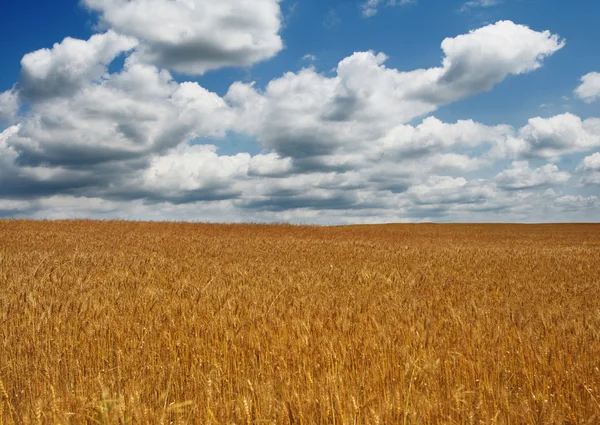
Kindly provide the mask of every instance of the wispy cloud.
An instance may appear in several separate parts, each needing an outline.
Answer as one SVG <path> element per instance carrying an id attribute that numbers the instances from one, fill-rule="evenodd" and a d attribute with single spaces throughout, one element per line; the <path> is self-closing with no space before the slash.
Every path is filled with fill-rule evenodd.
<path id="1" fill-rule="evenodd" d="M 332 8 L 331 8 L 325 17 L 323 24 L 326 28 L 330 29 L 335 27 L 341 24 L 341 19 L 336 9 Z"/>
<path id="2" fill-rule="evenodd" d="M 485 8 L 495 6 L 500 4 L 503 0 L 471 0 L 464 3 L 459 10 L 462 12 L 467 12 L 473 9 L 480 8 Z"/>
<path id="3" fill-rule="evenodd" d="M 389 0 L 385 1 L 381 0 L 367 0 L 361 4 L 361 8 L 363 16 L 370 17 L 374 16 L 377 12 L 380 6 L 385 6 L 389 7 L 392 6 L 405 5 L 417 2 L 419 0 Z"/>

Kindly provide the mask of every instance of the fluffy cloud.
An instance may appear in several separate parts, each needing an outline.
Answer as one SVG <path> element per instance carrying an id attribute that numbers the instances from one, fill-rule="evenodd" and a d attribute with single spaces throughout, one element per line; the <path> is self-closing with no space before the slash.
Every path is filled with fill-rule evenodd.
<path id="1" fill-rule="evenodd" d="M 9 124 L 13 124 L 16 120 L 17 115 L 19 107 L 18 93 L 13 89 L 0 93 L 0 126 L 2 123 Z"/>
<path id="2" fill-rule="evenodd" d="M 33 105 L 27 117 L 21 122 L 19 132 L 8 140 L 19 155 L 18 161 L 22 164 L 31 165 L 47 164 L 73 167 L 80 166 L 86 167 L 107 162 L 133 160 L 164 151 L 188 140 L 202 136 L 213 136 L 223 134 L 228 118 L 227 107 L 221 98 L 194 83 L 176 84 L 167 71 L 160 71 L 154 67 L 137 63 L 127 63 L 123 71 L 103 80 L 100 84 L 89 84 L 68 98 L 57 98 Z"/>
<path id="3" fill-rule="evenodd" d="M 99 12 L 103 24 L 112 28 L 121 33 L 133 36 L 142 41 L 137 54 L 143 61 L 183 73 L 195 75 L 226 66 L 247 66 L 272 57 L 283 48 L 283 43 L 278 33 L 281 26 L 281 14 L 278 0 L 223 0 L 216 2 L 209 2 L 198 0 L 83 0 L 84 5 Z"/>
<path id="4" fill-rule="evenodd" d="M 292 170 L 292 162 L 290 158 L 282 158 L 275 153 L 257 155 L 251 158 L 248 169 L 248 173 L 250 176 L 261 177 L 281 177 L 289 174 Z"/>
<path id="5" fill-rule="evenodd" d="M 187 146 L 183 145 L 164 155 L 153 157 L 148 168 L 144 169 L 129 185 L 131 192 L 138 192 L 136 196 L 151 200 L 164 201 L 175 203 L 183 203 L 203 200 L 207 201 L 236 198 L 242 193 L 235 187 L 238 179 L 247 177 L 250 160 L 250 154 L 242 153 L 232 156 L 219 156 L 216 152 L 216 147 L 208 145 Z M 126 197 L 132 197 L 129 192 Z"/>
<path id="6" fill-rule="evenodd" d="M 86 0 L 86 5 L 100 11 L 104 23 L 127 36 L 110 30 L 87 41 L 67 39 L 51 48 L 24 56 L 21 79 L 13 90 L 0 95 L 0 115 L 21 121 L 0 133 L 0 216 L 195 219 L 222 221 L 282 221 L 328 223 L 420 220 L 543 220 L 558 211 L 564 219 L 583 219 L 599 211 L 598 200 L 562 191 L 571 174 L 550 164 L 534 169 L 521 160 L 498 174 L 498 160 L 536 157 L 553 159 L 565 154 L 588 151 L 598 146 L 599 119 L 584 120 L 569 114 L 544 119 L 536 117 L 520 130 L 507 125 L 488 126 L 468 119 L 447 123 L 427 114 L 448 103 L 488 90 L 508 76 L 533 71 L 564 44 L 557 36 L 504 21 L 442 42 L 444 57 L 441 66 L 405 72 L 385 67 L 386 55 L 360 51 L 340 61 L 333 76 L 323 75 L 311 67 L 273 79 L 263 90 L 246 83 L 234 83 L 223 98 L 193 82 L 178 83 L 162 65 L 181 70 L 186 63 L 196 73 L 227 64 L 241 64 L 243 55 L 253 50 L 242 43 L 243 54 L 230 54 L 226 41 L 216 63 L 199 51 L 218 42 L 212 31 L 188 16 L 180 17 L 184 10 L 193 15 L 204 7 L 191 0 Z M 278 3 L 265 1 L 241 23 L 229 20 L 234 1 L 225 1 L 201 18 L 226 20 L 224 37 L 247 42 L 246 32 L 261 26 L 258 14 L 269 10 L 278 18 Z M 232 131 L 257 140 L 262 153 L 221 155 L 215 144 L 226 143 Z M 190 62 L 170 62 L 160 55 L 193 45 Z M 109 74 L 107 68 L 116 56 L 128 51 L 123 70 Z M 585 159 L 576 173 L 592 176 L 594 159 Z M 181 35 L 169 25 L 148 25 L 161 17 L 166 22 L 181 22 Z M 19 98 L 27 104 L 19 117 Z M 569 205 L 585 205 L 580 213 Z M 277 38 L 278 26 L 268 33 Z M 408 122 L 425 115 L 420 123 Z"/>
<path id="7" fill-rule="evenodd" d="M 357 172 L 315 172 L 317 173 L 291 175 L 275 179 L 264 179 L 259 182 L 253 182 L 253 190 L 237 202 L 238 206 L 244 209 L 275 212 L 283 212 L 293 210 L 331 210 L 338 211 L 343 210 L 350 211 L 367 210 L 377 208 L 389 208 L 389 197 L 385 198 L 382 193 L 367 186 L 361 179 L 361 174 Z"/>
<path id="8" fill-rule="evenodd" d="M 409 125 L 402 125 L 392 128 L 381 140 L 381 149 L 385 151 L 387 155 L 393 155 L 396 159 L 405 158 L 412 159 L 418 157 L 458 149 L 468 149 L 486 144 L 491 145 L 501 143 L 512 134 L 513 130 L 510 126 L 503 125 L 495 126 L 488 126 L 469 120 L 460 120 L 455 123 L 445 123 L 434 117 L 429 117 L 416 127 Z"/>
<path id="9" fill-rule="evenodd" d="M 153 170 L 153 159 L 167 153 L 181 144 L 204 137 L 223 137 L 232 117 L 229 108 L 222 98 L 194 83 L 176 83 L 168 72 L 129 59 L 120 73 L 104 76 L 100 82 L 89 82 L 70 96 L 54 97 L 32 103 L 28 112 L 19 125 L 7 129 L 2 135 L 0 150 L 3 166 L 0 175 L 0 187 L 3 196 L 18 198 L 58 194 L 92 194 L 109 198 L 150 198 L 150 192 L 139 177 L 146 170 Z M 135 191 L 130 186 L 134 180 L 141 184 Z M 153 197 L 160 199 L 169 197 L 159 193 Z"/>
<path id="10" fill-rule="evenodd" d="M 226 97 L 239 113 L 240 117 L 236 124 L 239 130 L 255 134 L 266 148 L 273 149 L 283 156 L 294 158 L 295 163 L 307 162 L 307 158 L 317 158 L 348 153 L 394 137 L 389 133 L 398 125 L 433 111 L 441 106 L 490 89 L 509 75 L 530 72 L 540 67 L 544 58 L 561 48 L 565 43 L 549 32 L 538 32 L 508 21 L 503 21 L 454 38 L 444 39 L 442 46 L 445 56 L 441 67 L 402 72 L 385 67 L 386 56 L 382 53 L 359 52 L 342 60 L 336 68 L 337 76 L 325 77 L 310 66 L 297 73 L 290 72 L 270 82 L 262 93 L 249 84 L 234 83 Z M 458 124 L 466 127 L 470 124 Z"/>
<path id="11" fill-rule="evenodd" d="M 16 156 L 16 154 L 12 148 L 8 146 L 7 140 L 19 132 L 19 126 L 11 126 L 6 129 L 0 133 L 0 164 L 4 165 L 0 168 L 0 172 L 5 171 L 8 165 L 10 165 Z"/>
<path id="12" fill-rule="evenodd" d="M 447 152 L 454 148 L 469 149 L 484 144 L 503 145 L 512 130 L 509 126 L 488 127 L 466 120 L 449 126 L 433 118 L 429 118 L 416 128 L 402 124 L 429 113 L 444 105 L 491 88 L 509 75 L 529 72 L 541 66 L 542 59 L 561 48 L 564 44 L 558 37 L 547 32 L 536 32 L 526 27 L 503 21 L 459 37 L 446 39 L 442 44 L 445 56 L 441 67 L 402 72 L 385 66 L 386 57 L 383 53 L 359 52 L 342 60 L 336 68 L 336 76 L 330 77 L 320 74 L 311 66 L 296 73 L 290 72 L 270 82 L 262 92 L 250 84 L 235 83 L 224 98 L 239 115 L 234 124 L 237 131 L 254 134 L 265 149 L 275 150 L 282 158 L 291 158 L 294 172 L 327 171 L 345 171 L 364 167 L 365 162 L 380 161 L 382 157 L 413 158 L 430 154 Z M 462 166 L 473 169 L 476 161 L 468 161 Z M 453 157 L 460 162 L 469 156 Z M 446 157 L 445 165 L 450 166 L 450 157 Z"/>
<path id="13" fill-rule="evenodd" d="M 600 185 L 600 151 L 589 156 L 585 157 L 581 163 L 577 168 L 577 171 L 582 174 L 581 181 L 584 184 Z"/>
<path id="14" fill-rule="evenodd" d="M 597 196 L 566 195 L 564 196 L 558 197 L 553 201 L 553 205 L 556 207 L 555 213 L 565 212 L 568 213 L 577 213 L 581 216 L 588 217 L 594 221 L 597 221 L 598 213 L 598 209 L 600 204 L 600 200 Z"/>
<path id="15" fill-rule="evenodd" d="M 494 149 L 494 155 L 522 158 L 541 158 L 554 159 L 566 154 L 585 152 L 600 146 L 600 119 L 596 118 L 584 119 L 569 113 L 547 118 L 533 118 L 529 120 L 527 125 L 520 129 L 516 136 L 509 138 L 497 145 Z"/>
<path id="16" fill-rule="evenodd" d="M 105 77 L 108 65 L 120 54 L 134 48 L 137 44 L 137 40 L 109 31 L 103 34 L 96 34 L 86 41 L 72 38 L 66 38 L 60 43 L 56 43 L 52 49 L 42 49 L 25 55 L 21 61 L 21 72 L 19 84 L 19 94 L 28 101 L 37 101 L 60 96 L 72 96 L 91 81 L 98 81 Z"/>
<path id="17" fill-rule="evenodd" d="M 494 191 L 492 187 L 482 184 L 482 181 L 468 182 L 464 177 L 454 178 L 447 176 L 433 176 L 428 178 L 425 183 L 412 186 L 406 193 L 418 204 L 425 205 L 456 204 L 466 204 L 483 203 L 486 199 L 494 196 Z"/>
<path id="18" fill-rule="evenodd" d="M 591 155 L 586 157 L 585 157 L 581 164 L 579 168 L 580 169 L 584 171 L 600 171 L 600 153 L 595 153 Z"/>
<path id="19" fill-rule="evenodd" d="M 574 91 L 575 95 L 587 103 L 592 103 L 600 98 L 600 73 L 596 72 L 592 72 L 585 75 L 581 78 L 581 84 Z"/>
<path id="20" fill-rule="evenodd" d="M 419 88 L 417 92 L 441 103 L 447 103 L 483 91 L 489 90 L 508 76 L 526 73 L 541 67 L 543 59 L 564 47 L 565 41 L 547 31 L 538 32 L 522 25 L 517 25 L 510 21 L 502 21 L 453 38 L 447 38 L 441 43 L 445 55 L 442 68 L 430 73 L 437 77 L 435 87 L 428 84 Z"/>
<path id="21" fill-rule="evenodd" d="M 9 144 L 10 139 L 19 133 L 20 126 L 12 126 L 0 133 L 0 198 L 5 197 L 13 199 L 28 199 L 59 192 L 66 192 L 77 187 L 81 187 L 87 184 L 94 184 L 94 176 L 85 176 L 76 172 L 72 173 L 62 168 L 19 166 L 16 162 L 19 153 Z"/>
<path id="22" fill-rule="evenodd" d="M 498 187 L 508 190 L 522 190 L 543 187 L 559 185 L 566 183 L 572 176 L 567 172 L 560 171 L 555 164 L 547 164 L 541 167 L 534 169 L 530 169 L 528 161 L 514 161 L 510 169 L 505 170 L 498 174 L 494 180 Z"/>

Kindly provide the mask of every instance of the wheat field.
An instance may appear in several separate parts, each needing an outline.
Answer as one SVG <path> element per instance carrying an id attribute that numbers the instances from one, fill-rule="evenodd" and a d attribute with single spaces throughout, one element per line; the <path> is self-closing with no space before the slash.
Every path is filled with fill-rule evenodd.
<path id="1" fill-rule="evenodd" d="M 329 227 L 66 221 L 0 221 L 0 424 L 555 424 L 600 424 L 600 225 L 394 225 Z"/>

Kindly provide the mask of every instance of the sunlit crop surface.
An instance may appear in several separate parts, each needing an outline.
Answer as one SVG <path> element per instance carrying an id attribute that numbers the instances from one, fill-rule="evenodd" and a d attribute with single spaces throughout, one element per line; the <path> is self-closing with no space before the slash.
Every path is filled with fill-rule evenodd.
<path id="1" fill-rule="evenodd" d="M 451 424 L 600 423 L 600 225 L 396 225 L 341 227 L 316 227 L 67 221 L 61 222 L 0 221 L 0 423 L 5 424 L 217 424 Z"/>

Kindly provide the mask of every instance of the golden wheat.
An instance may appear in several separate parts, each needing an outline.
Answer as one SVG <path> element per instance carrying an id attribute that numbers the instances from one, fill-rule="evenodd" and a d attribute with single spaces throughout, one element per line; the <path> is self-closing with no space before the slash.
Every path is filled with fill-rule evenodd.
<path id="1" fill-rule="evenodd" d="M 317 227 L 101 222 L 77 221 L 54 222 L 0 221 L 0 424 L 453 424 L 600 423 L 600 225 L 408 225 Z"/>

